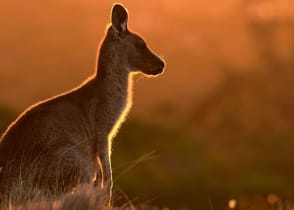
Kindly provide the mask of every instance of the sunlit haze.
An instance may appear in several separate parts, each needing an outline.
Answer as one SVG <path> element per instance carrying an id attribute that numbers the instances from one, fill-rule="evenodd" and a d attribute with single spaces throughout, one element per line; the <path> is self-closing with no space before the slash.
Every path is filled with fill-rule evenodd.
<path id="1" fill-rule="evenodd" d="M 243 1 L 225 0 L 220 3 L 214 0 L 204 1 L 189 1 L 184 4 L 178 0 L 162 0 L 145 2 L 131 1 L 122 1 L 127 7 L 130 13 L 129 27 L 144 36 L 151 47 L 162 55 L 167 64 L 165 75 L 157 80 L 140 79 L 136 84 L 134 114 L 143 117 L 154 116 L 157 107 L 168 103 L 174 110 L 175 117 L 183 117 L 190 108 L 190 104 L 200 99 L 219 85 L 223 81 L 224 73 L 218 66 L 227 65 L 238 71 L 251 71 L 250 66 L 258 65 L 258 53 L 251 33 L 247 28 L 251 18 L 266 18 L 275 15 L 281 18 L 293 18 L 289 8 L 293 8 L 293 3 L 289 1 L 270 1 L 274 4 L 263 1 Z M 109 24 L 109 12 L 113 2 L 67 0 L 53 1 L 42 0 L 38 1 L 27 0 L 18 2 L 12 1 L 4 1 L 0 3 L 1 19 L 1 35 L 0 102 L 20 110 L 37 101 L 59 93 L 69 89 L 81 82 L 94 71 L 97 45 L 103 37 L 106 24 Z M 276 36 L 277 53 L 283 56 L 290 56 L 293 50 L 293 39 L 287 35 L 287 31 L 281 29 Z"/>

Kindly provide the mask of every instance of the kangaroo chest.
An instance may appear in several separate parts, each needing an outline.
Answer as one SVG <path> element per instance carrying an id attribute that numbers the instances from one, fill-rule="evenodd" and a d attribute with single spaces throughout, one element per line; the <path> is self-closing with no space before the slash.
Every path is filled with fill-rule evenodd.
<path id="1" fill-rule="evenodd" d="M 122 120 L 125 116 L 127 112 L 128 103 L 127 98 L 127 93 L 114 94 L 110 92 L 107 92 L 109 93 L 98 98 L 97 97 L 97 101 L 93 111 L 91 115 L 94 116 L 94 122 L 95 130 L 100 133 L 101 132 L 107 134 L 108 134 L 116 127 L 120 124 L 121 118 Z"/>

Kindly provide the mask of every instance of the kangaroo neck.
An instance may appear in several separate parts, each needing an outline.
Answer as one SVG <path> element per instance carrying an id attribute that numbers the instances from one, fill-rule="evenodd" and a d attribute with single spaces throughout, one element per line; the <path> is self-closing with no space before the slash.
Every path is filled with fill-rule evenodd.
<path id="1" fill-rule="evenodd" d="M 119 97 L 123 97 L 126 98 L 128 94 L 129 83 L 129 79 L 130 75 L 128 70 L 123 68 L 122 66 L 113 64 L 111 63 L 104 63 L 98 66 L 98 71 L 96 77 L 97 87 L 99 88 L 99 92 L 102 92 L 110 95 L 108 96 L 114 99 Z"/>
<path id="2" fill-rule="evenodd" d="M 120 65 L 109 62 L 105 59 L 102 63 L 100 59 L 96 76 L 94 80 L 95 84 L 94 103 L 91 105 L 94 105 L 92 114 L 93 113 L 95 120 L 95 125 L 98 130 L 98 134 L 102 130 L 107 131 L 107 133 L 115 133 L 115 132 L 126 115 L 132 103 L 132 90 L 131 92 L 132 84 L 132 79 L 131 75 L 127 69 Z"/>
<path id="3" fill-rule="evenodd" d="M 101 47 L 98 59 L 97 66 L 96 80 L 97 80 L 99 88 L 115 95 L 117 93 L 127 96 L 127 92 L 129 84 L 128 85 L 129 75 L 129 71 L 122 61 L 122 56 L 124 56 L 124 53 L 119 51 L 113 46 L 115 45 L 111 35 L 108 34 L 102 44 Z"/>

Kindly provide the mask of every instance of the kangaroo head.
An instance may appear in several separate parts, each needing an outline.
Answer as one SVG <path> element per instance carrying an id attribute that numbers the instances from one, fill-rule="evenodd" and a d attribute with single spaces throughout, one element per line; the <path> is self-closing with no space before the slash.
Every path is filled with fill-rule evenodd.
<path id="1" fill-rule="evenodd" d="M 129 31 L 127 25 L 128 17 L 128 13 L 124 7 L 119 4 L 115 4 L 112 9 L 111 18 L 111 25 L 110 30 L 112 30 L 113 35 L 113 39 L 115 39 L 115 44 L 116 50 L 120 53 L 120 57 L 122 58 L 123 65 L 127 67 L 130 71 L 135 72 L 139 71 L 145 74 L 150 75 L 156 75 L 162 73 L 164 66 L 164 62 L 148 48 L 145 42 L 141 37 L 136 34 Z"/>

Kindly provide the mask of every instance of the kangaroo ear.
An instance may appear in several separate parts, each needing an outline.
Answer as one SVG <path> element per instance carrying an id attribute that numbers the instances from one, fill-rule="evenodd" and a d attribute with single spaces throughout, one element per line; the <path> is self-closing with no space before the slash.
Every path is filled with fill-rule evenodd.
<path id="1" fill-rule="evenodd" d="M 113 29 L 118 33 L 123 32 L 125 32 L 127 29 L 128 14 L 127 10 L 120 4 L 115 4 L 112 9 L 111 18 L 112 25 Z"/>

